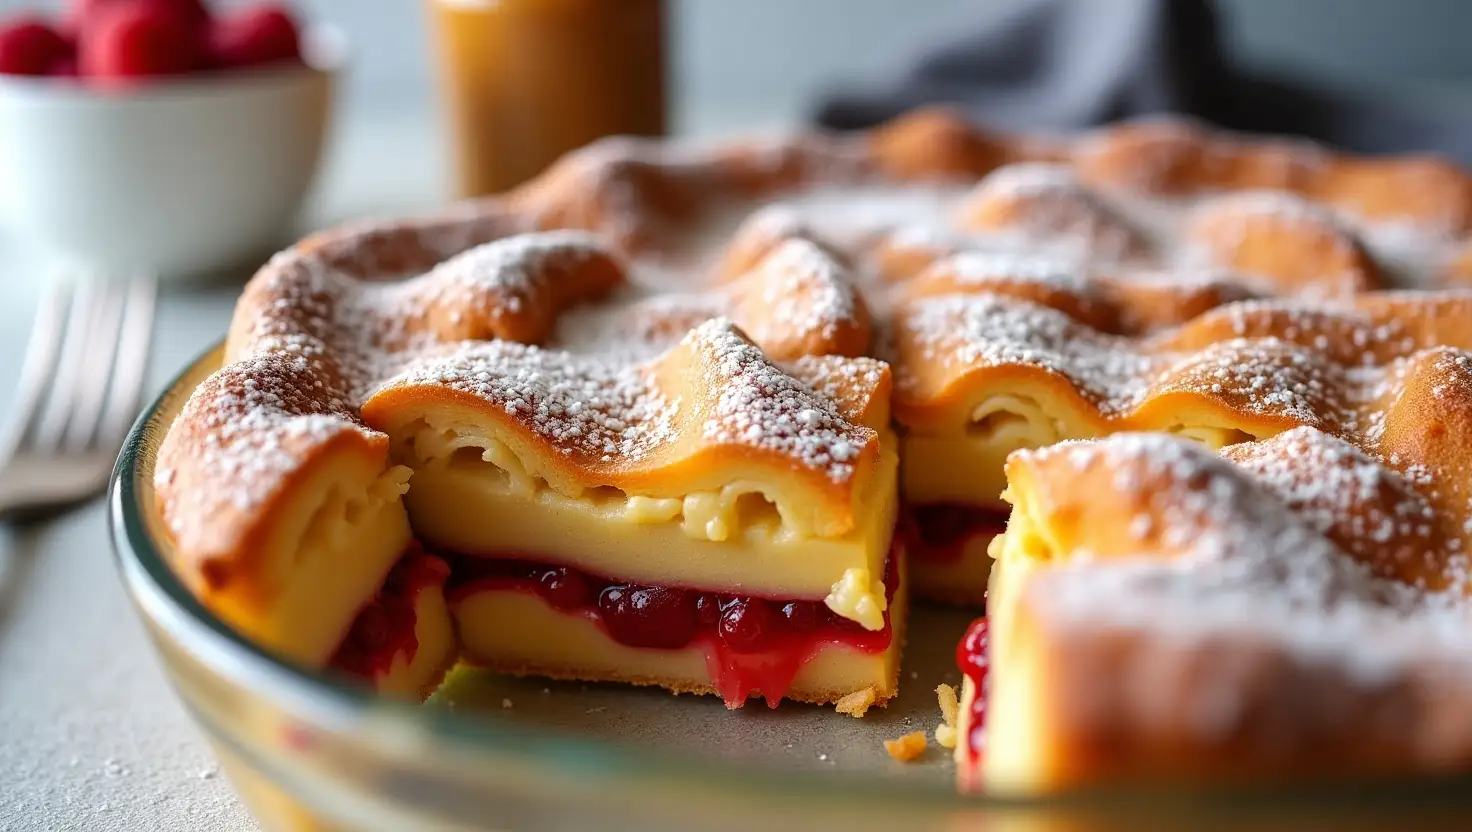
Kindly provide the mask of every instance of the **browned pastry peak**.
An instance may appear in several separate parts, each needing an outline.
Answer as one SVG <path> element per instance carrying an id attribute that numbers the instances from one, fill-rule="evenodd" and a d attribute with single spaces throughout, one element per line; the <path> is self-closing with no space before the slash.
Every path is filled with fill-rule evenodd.
<path id="1" fill-rule="evenodd" d="M 1012 232 L 1024 238 L 1062 237 L 1068 239 L 1074 251 L 1084 259 L 1117 262 L 1141 259 L 1147 255 L 1150 245 L 1141 232 L 1122 218 L 1094 192 L 1083 185 L 1065 164 L 1017 164 L 1000 168 L 982 180 L 958 207 L 956 222 L 961 229 L 983 232 Z"/>
<path id="2" fill-rule="evenodd" d="M 1455 476 L 1466 481 L 1466 447 L 1435 440 L 1441 433 L 1419 408 L 1388 413 L 1389 431 L 1432 441 L 1428 446 L 1390 448 L 1370 435 L 1349 442 L 1310 428 L 1294 429 L 1262 442 L 1233 446 L 1220 457 L 1186 440 L 1155 434 L 1123 434 L 1015 454 L 1008 463 L 1010 490 L 1044 559 L 1019 587 L 993 650 L 1020 661 L 993 662 L 993 683 L 1007 698 L 1022 693 L 1009 673 L 1051 681 L 1028 688 L 1033 724 L 1032 788 L 1049 790 L 1124 781 L 1297 780 L 1314 777 L 1462 771 L 1472 764 L 1472 715 L 1469 711 L 1468 505 Z M 1412 384 L 1426 406 L 1464 413 L 1472 406 L 1466 352 L 1440 349 L 1418 359 L 1434 387 Z M 1016 701 L 993 703 L 1008 714 Z"/>
<path id="3" fill-rule="evenodd" d="M 742 322 L 751 337 L 774 359 L 787 360 L 804 355 L 862 355 L 869 350 L 871 334 L 870 316 L 843 263 L 818 244 L 797 236 L 782 242 L 730 288 L 736 319 Z"/>
<path id="4" fill-rule="evenodd" d="M 1054 298 L 1033 291 L 1030 299 L 997 292 L 937 295 L 909 301 L 897 311 L 893 334 L 897 417 L 904 425 L 926 424 L 963 406 L 981 392 L 1009 380 L 1026 379 L 1081 421 L 1102 432 L 1169 427 L 1180 410 L 1261 438 L 1301 424 L 1339 433 L 1367 430 L 1383 406 L 1375 391 L 1399 384 L 1405 363 L 1421 350 L 1442 346 L 1472 349 L 1472 332 L 1465 323 L 1472 298 L 1466 291 L 1369 293 L 1342 307 L 1315 307 L 1295 301 L 1247 300 L 1216 307 L 1176 327 L 1127 336 L 1097 329 L 1066 311 L 1081 306 L 1081 292 L 1056 289 Z M 1086 298 L 1101 308 L 1096 295 Z"/>
<path id="5" fill-rule="evenodd" d="M 1381 287 L 1381 281 L 1374 263 L 1351 232 L 1326 211 L 1307 202 L 1271 192 L 1247 193 L 1208 201 L 1195 211 L 1183 231 L 1186 245 L 1196 247 L 1209 264 L 1246 274 L 1265 276 L 1288 293 L 1304 294 L 1310 292 L 1328 298 L 1348 296 Z"/>
<path id="6" fill-rule="evenodd" d="M 432 355 L 379 382 L 362 405 L 365 421 L 393 435 L 431 407 L 463 424 L 475 424 L 534 460 L 543 477 L 588 488 L 610 486 L 635 494 L 672 497 L 721 487 L 723 470 L 742 470 L 750 479 L 784 480 L 813 506 L 825 506 L 829 537 L 853 526 L 853 494 L 879 464 L 879 431 L 848 419 L 837 403 L 779 367 L 727 320 L 715 319 L 697 326 L 672 349 L 650 362 L 622 363 L 503 341 L 470 343 Z M 887 387 L 887 367 L 880 363 L 853 358 L 858 373 L 843 379 L 841 402 L 854 416 L 866 412 L 868 396 Z M 842 364 L 829 369 L 842 374 Z"/>
<path id="7" fill-rule="evenodd" d="M 718 282 L 727 282 L 740 278 L 754 269 L 778 247 L 792 239 L 802 239 L 822 249 L 829 257 L 841 261 L 845 260 L 836 247 L 817 233 L 810 222 L 795 210 L 775 206 L 756 211 L 742 222 L 724 247 L 716 278 Z M 851 267 L 850 263 L 844 262 L 845 267 Z"/>
<path id="8" fill-rule="evenodd" d="M 869 146 L 881 169 L 891 176 L 903 179 L 975 178 L 1021 156 L 1021 149 L 1005 137 L 990 135 L 976 128 L 952 111 L 942 108 L 928 108 L 912 112 L 876 129 L 870 136 Z"/>
<path id="9" fill-rule="evenodd" d="M 898 294 L 905 302 L 943 295 L 992 293 L 1049 306 L 1102 333 L 1140 334 L 1183 323 L 1219 305 L 1254 297 L 1252 291 L 1226 273 L 1209 271 L 1159 272 L 1148 270 L 1121 268 L 1094 275 L 1065 260 L 1015 254 L 971 251 L 940 258 L 902 286 Z"/>

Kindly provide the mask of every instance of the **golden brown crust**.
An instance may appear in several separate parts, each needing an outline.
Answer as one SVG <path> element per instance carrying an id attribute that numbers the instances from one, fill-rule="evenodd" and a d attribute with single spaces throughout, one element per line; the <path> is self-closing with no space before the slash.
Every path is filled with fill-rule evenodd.
<path id="1" fill-rule="evenodd" d="M 1299 200 L 1284 199 L 1279 193 L 1265 192 L 1218 199 L 1205 204 L 1189 220 L 1183 232 L 1188 246 L 1197 246 L 1210 264 L 1249 275 L 1265 276 L 1287 293 L 1304 294 L 1311 290 L 1323 298 L 1343 297 L 1381 287 L 1378 269 L 1350 230 L 1343 227 L 1327 212 Z"/>
<path id="2" fill-rule="evenodd" d="M 1179 122 L 1126 125 L 1067 140 L 982 132 L 942 110 L 924 110 L 868 133 L 851 136 L 808 135 L 703 148 L 618 139 L 572 154 L 527 187 L 425 219 L 351 226 L 314 235 L 272 259 L 247 286 L 232 321 L 224 369 L 198 390 L 160 449 L 159 505 L 175 538 L 179 571 L 197 589 L 237 585 L 241 592 L 270 594 L 275 577 L 252 582 L 264 552 L 289 565 L 291 540 L 277 539 L 282 510 L 362 492 L 381 502 L 396 486 L 384 428 L 413 407 L 457 406 L 516 435 L 551 467 L 589 484 L 671 488 L 690 471 L 739 459 L 797 483 L 845 529 L 889 415 L 890 370 L 863 354 L 887 354 L 883 337 L 895 301 L 898 419 L 913 428 L 960 402 L 984 378 L 1039 378 L 1088 419 L 1106 419 L 1116 430 L 1150 407 L 1115 407 L 1116 386 L 1158 369 L 1144 402 L 1162 413 L 1203 392 L 1211 374 L 1230 361 L 1287 373 L 1309 387 L 1300 410 L 1255 400 L 1245 388 L 1204 398 L 1257 434 L 1346 418 L 1332 395 L 1354 357 L 1302 355 L 1323 349 L 1275 328 L 1244 348 L 1220 328 L 1259 325 L 1254 314 L 1210 311 L 1249 295 L 1335 295 L 1406 281 L 1377 234 L 1392 229 L 1435 265 L 1430 281 L 1463 282 L 1457 253 L 1467 248 L 1469 180 L 1440 161 L 1355 159 L 1308 145 L 1224 135 Z M 938 234 L 914 236 L 892 217 L 838 234 L 821 223 L 833 206 L 776 219 L 754 215 L 735 236 L 719 224 L 730 208 L 874 187 L 939 193 Z M 1125 359 L 1098 379 L 1023 360 L 995 362 L 989 352 L 1007 323 L 1047 324 L 1013 345 L 1033 349 L 1038 332 Z M 1024 270 L 977 280 L 962 260 L 993 244 L 1068 254 L 1062 284 Z M 689 284 L 646 298 L 648 267 L 712 226 L 726 249 L 675 269 Z M 1336 216 L 1267 223 L 1233 198 L 1262 189 L 1282 189 L 1297 207 L 1317 202 Z M 1162 196 L 1187 198 L 1196 226 L 1156 228 L 1137 204 Z M 1451 312 L 1416 323 L 1415 348 L 1458 336 Z M 770 424 L 738 419 L 754 388 L 780 391 Z M 577 392 L 614 393 L 596 418 L 565 418 Z M 613 321 L 591 344 L 574 344 L 582 313 L 592 309 Z M 1200 279 L 1180 258 L 1194 239 L 1210 265 L 1235 269 Z M 1401 316 L 1426 310 L 1362 298 L 1357 314 Z M 1370 349 L 1381 368 L 1409 358 L 1406 347 Z M 999 310 L 982 338 L 974 303 Z M 604 448 L 567 438 L 591 425 Z M 1382 331 L 1353 324 L 1330 329 L 1379 338 Z M 1166 355 L 1191 357 L 1180 366 L 1156 367 Z M 867 293 L 876 274 L 898 284 Z"/>
<path id="3" fill-rule="evenodd" d="M 891 177 L 908 180 L 973 179 L 984 175 L 1004 164 L 1029 158 L 1029 144 L 977 129 L 953 112 L 942 108 L 926 108 L 917 110 L 875 130 L 869 138 L 868 148 L 882 170 Z M 1039 146 L 1035 151 L 1046 159 L 1046 152 Z"/>
<path id="4" fill-rule="evenodd" d="M 1185 411 L 1208 424 L 1261 438 L 1300 424 L 1342 432 L 1357 430 L 1385 407 L 1381 397 L 1367 395 L 1378 385 L 1391 384 L 1416 351 L 1442 345 L 1472 350 L 1472 331 L 1464 326 L 1472 298 L 1466 291 L 1368 293 L 1338 307 L 1314 307 L 1291 301 L 1244 301 L 1214 308 L 1176 327 L 1126 336 L 1088 324 L 1118 319 L 1096 295 L 1054 288 L 1051 295 L 1028 286 L 1018 291 L 1002 282 L 993 292 L 920 298 L 900 308 L 894 326 L 897 420 L 911 426 L 933 424 L 968 411 L 977 398 L 1001 384 L 1024 384 L 1049 397 L 1074 423 L 1092 426 L 1092 433 L 1170 429 Z M 1125 292 L 1114 299 L 1127 309 L 1132 298 Z"/>
<path id="5" fill-rule="evenodd" d="M 1079 255 L 1090 261 L 1120 262 L 1145 258 L 1151 247 L 1143 233 L 1124 219 L 1096 193 L 1083 185 L 1065 164 L 1018 164 L 1001 168 L 981 181 L 957 208 L 956 225 L 963 230 L 985 233 L 1010 233 L 1032 238 L 1065 237 L 1071 240 Z"/>
<path id="6" fill-rule="evenodd" d="M 1179 123 L 1152 122 L 1111 128 L 1071 142 L 987 135 L 943 111 L 926 109 L 855 140 L 806 136 L 762 145 L 729 145 L 706 151 L 674 151 L 652 144 L 613 139 L 574 155 L 544 177 L 507 198 L 470 203 L 443 216 L 420 221 L 352 227 L 313 236 L 268 265 L 246 291 L 231 337 L 231 360 L 307 338 L 330 359 L 336 351 L 325 333 L 314 331 L 307 318 L 338 306 L 373 281 L 431 270 L 469 249 L 536 228 L 581 227 L 618 241 L 621 227 L 690 221 L 706 204 L 739 195 L 770 195 L 809 183 L 866 181 L 873 178 L 925 179 L 918 171 L 944 171 L 976 179 L 1004 163 L 1042 160 L 1073 167 L 1085 181 L 1105 183 L 1139 193 L 1280 188 L 1312 198 L 1367 190 L 1344 203 L 1371 206 L 1371 216 L 1390 219 L 1397 205 L 1406 208 L 1399 220 L 1456 230 L 1465 222 L 1466 176 L 1425 160 L 1355 161 L 1308 145 L 1224 136 Z M 547 335 L 546 321 L 569 304 L 601 295 L 622 281 L 607 253 L 581 245 L 586 260 L 564 281 L 555 266 L 533 273 L 540 286 L 479 285 L 468 291 L 452 269 L 384 307 L 400 317 L 424 299 L 433 305 L 419 324 L 441 341 L 488 334 L 536 343 Z M 729 258 L 731 277 L 752 271 L 772 249 L 795 237 L 832 248 L 799 227 L 769 235 L 742 257 L 736 244 Z M 975 196 L 1008 194 L 995 183 Z M 460 277 L 484 257 L 466 257 Z M 1164 174 L 1146 177 L 1142 165 L 1166 169 Z M 1340 178 L 1334 187 L 1304 185 Z"/>
<path id="7" fill-rule="evenodd" d="M 1383 422 L 1340 439 L 1308 427 L 1224 450 L 1225 462 L 1194 445 L 1156 435 L 1123 435 L 1017 454 L 1008 462 L 1009 489 L 1041 550 L 1008 611 L 994 611 L 1010 624 L 993 644 L 991 713 L 1017 715 L 1019 694 L 1027 696 L 1031 735 L 1002 733 L 1009 748 L 988 747 L 1002 761 L 994 774 L 1010 786 L 1044 790 L 1136 780 L 1262 780 L 1461 771 L 1472 768 L 1472 639 L 1466 634 L 1469 526 L 1465 413 L 1472 407 L 1472 355 L 1441 348 L 1417 355 Z M 1008 674 L 1024 673 L 1031 684 L 1014 686 Z M 1013 757 L 1013 743 L 1029 743 L 1030 753 Z"/>
<path id="8" fill-rule="evenodd" d="M 587 483 L 636 488 L 662 477 L 665 491 L 689 469 L 667 464 L 679 459 L 703 467 L 744 452 L 786 475 L 808 469 L 813 501 L 835 506 L 834 529 L 851 526 L 853 473 L 877 465 L 877 428 L 851 424 L 808 385 L 835 388 L 856 417 L 889 410 L 869 397 L 888 390 L 888 368 L 869 359 L 809 365 L 800 383 L 767 359 L 829 354 L 858 355 L 869 348 L 869 315 L 838 262 L 802 239 L 788 240 L 728 287 L 736 315 L 764 338 L 765 353 L 729 324 L 713 321 L 657 360 L 612 363 L 525 346 L 546 340 L 564 309 L 610 293 L 625 282 L 625 268 L 596 238 L 576 231 L 498 236 L 524 226 L 484 204 L 457 220 L 446 218 L 390 227 L 370 226 L 315 237 L 274 259 L 250 284 L 238 305 L 227 346 L 227 365 L 196 392 L 161 451 L 163 512 L 176 536 L 182 571 L 213 575 L 217 584 L 227 569 L 249 570 L 261 536 L 290 496 L 289 484 L 307 476 L 317 456 L 351 447 L 364 461 L 365 486 L 389 465 L 387 436 L 368 425 L 392 421 L 379 415 L 401 402 L 456 402 L 529 438 L 550 464 Z M 546 390 L 506 374 L 509 367 L 616 394 L 602 424 L 569 416 L 550 429 L 536 412 L 507 406 L 537 392 L 566 399 L 566 390 Z M 645 416 L 649 448 L 630 443 L 594 449 L 592 439 L 623 433 L 614 423 Z M 760 430 L 755 413 L 776 419 L 788 410 L 806 421 L 787 430 Z M 557 426 L 603 429 L 579 442 L 555 434 Z M 406 270 L 423 275 L 397 284 L 373 282 Z M 218 474 L 243 468 L 243 480 Z"/>
<path id="9" fill-rule="evenodd" d="M 1036 690 L 1036 707 L 1053 718 L 1048 739 L 1050 764 L 1044 779 L 1031 785 L 1036 792 L 1134 782 L 1219 783 L 1230 782 L 1299 782 L 1334 778 L 1458 773 L 1472 767 L 1472 715 L 1467 713 L 1468 686 L 1458 673 L 1433 666 L 1412 669 L 1380 684 L 1367 685 L 1359 674 L 1337 665 L 1307 662 L 1269 637 L 1239 634 L 1182 642 L 1131 630 L 1074 627 L 1055 629 L 1045 622 L 1029 623 L 1024 609 L 1018 631 L 1030 633 L 1026 646 L 1048 684 Z M 1219 715 L 1203 711 L 1228 697 L 1231 707 Z M 1097 701 L 1088 704 L 1069 691 L 1087 691 Z"/>
<path id="10" fill-rule="evenodd" d="M 339 400 L 313 395 L 318 375 L 307 358 L 266 355 L 233 364 L 206 379 L 186 403 L 160 447 L 155 483 L 174 542 L 180 576 L 197 591 L 224 586 L 238 573 L 252 573 L 256 558 L 264 556 L 271 530 L 255 521 L 258 514 L 277 514 L 298 497 L 298 489 L 338 458 L 361 470 L 379 473 L 388 460 L 388 438 L 369 430 Z"/>
<path id="11" fill-rule="evenodd" d="M 1177 276 L 1134 270 L 1084 277 L 1065 265 L 1040 258 L 965 252 L 936 260 L 903 285 L 898 293 L 902 315 L 908 302 L 944 295 L 997 294 L 1050 307 L 1101 333 L 1139 335 L 1179 325 L 1225 303 L 1253 298 L 1257 295 L 1240 283 L 1206 273 L 1198 278 L 1181 279 Z"/>
<path id="12" fill-rule="evenodd" d="M 869 312 L 843 262 L 819 244 L 798 236 L 780 241 L 746 273 L 728 286 L 733 304 L 734 319 L 743 323 L 749 335 L 774 360 L 788 360 L 807 355 L 861 356 L 870 351 L 871 323 Z"/>
<path id="13" fill-rule="evenodd" d="M 454 412 L 458 422 L 476 424 L 536 460 L 536 469 L 547 479 L 588 488 L 610 486 L 635 495 L 674 496 L 722 487 L 730 470 L 755 470 L 797 492 L 826 519 L 825 537 L 845 533 L 854 526 L 855 496 L 879 467 L 879 430 L 847 421 L 834 403 L 771 362 L 729 322 L 714 319 L 692 330 L 675 348 L 649 363 L 618 365 L 503 341 L 469 345 L 429 358 L 378 384 L 362 403 L 362 416 L 369 425 L 388 432 L 407 427 L 426 411 Z M 856 390 L 880 390 L 887 386 L 887 368 L 876 362 L 854 359 L 864 377 L 844 389 L 850 400 Z"/>

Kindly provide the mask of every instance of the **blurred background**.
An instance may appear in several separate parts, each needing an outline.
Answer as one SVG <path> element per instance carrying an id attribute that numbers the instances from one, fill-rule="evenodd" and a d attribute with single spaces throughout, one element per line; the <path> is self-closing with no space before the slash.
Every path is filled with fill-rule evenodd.
<path id="1" fill-rule="evenodd" d="M 670 0 L 674 23 L 671 103 L 675 129 L 695 123 L 702 128 L 713 118 L 735 125 L 796 120 L 809 113 L 815 97 L 833 83 L 883 71 L 918 43 L 975 17 L 976 9 L 1009 5 L 1006 0 Z M 1424 96 L 1457 95 L 1459 87 L 1472 80 L 1472 50 L 1466 49 L 1466 33 L 1472 30 L 1472 3 L 1447 0 L 1219 0 L 1230 56 L 1250 67 L 1289 72 L 1303 79 L 1338 86 L 1372 85 Z M 432 103 L 430 40 L 420 0 L 298 0 L 305 19 L 338 23 L 354 41 L 355 63 L 345 101 L 354 112 L 428 113 Z M 60 8 L 64 1 L 0 0 L 0 13 L 29 8 Z M 214 5 L 226 8 L 244 3 L 222 0 Z"/>

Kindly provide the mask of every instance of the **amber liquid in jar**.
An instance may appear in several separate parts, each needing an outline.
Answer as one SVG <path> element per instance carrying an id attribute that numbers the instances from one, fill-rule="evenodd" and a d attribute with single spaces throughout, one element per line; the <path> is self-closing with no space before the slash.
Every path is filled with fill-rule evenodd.
<path id="1" fill-rule="evenodd" d="M 460 196 L 478 196 L 506 190 L 534 177 L 564 153 L 604 136 L 618 134 L 659 136 L 665 133 L 665 13 L 663 0 L 428 0 L 444 103 L 448 112 L 455 161 L 456 189 Z"/>

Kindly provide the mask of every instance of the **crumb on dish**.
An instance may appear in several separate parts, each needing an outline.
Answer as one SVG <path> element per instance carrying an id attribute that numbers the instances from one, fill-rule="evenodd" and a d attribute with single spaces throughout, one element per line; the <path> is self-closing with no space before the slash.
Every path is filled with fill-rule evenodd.
<path id="1" fill-rule="evenodd" d="M 924 731 L 915 731 L 892 740 L 884 740 L 885 751 L 894 759 L 901 762 L 911 762 L 916 760 L 924 754 L 928 743 Z"/>
<path id="2" fill-rule="evenodd" d="M 938 744 L 947 749 L 954 749 L 956 742 L 956 723 L 959 706 L 959 700 L 954 687 L 946 684 L 940 684 L 936 690 L 943 721 L 935 730 L 935 737 Z"/>
<path id="3" fill-rule="evenodd" d="M 868 710 L 876 701 L 876 696 L 874 688 L 868 687 L 861 690 L 853 692 L 842 697 L 835 704 L 835 709 L 837 713 L 850 715 L 856 718 L 863 718 Z"/>

